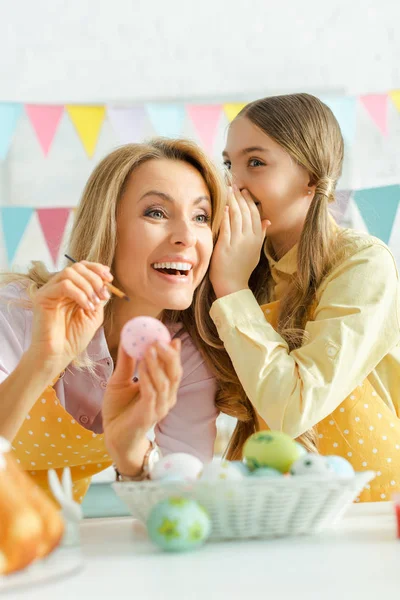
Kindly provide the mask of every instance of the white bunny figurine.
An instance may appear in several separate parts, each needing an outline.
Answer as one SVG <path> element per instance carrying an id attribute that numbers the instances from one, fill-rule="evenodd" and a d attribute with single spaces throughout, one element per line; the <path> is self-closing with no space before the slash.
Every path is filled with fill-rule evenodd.
<path id="1" fill-rule="evenodd" d="M 69 468 L 64 468 L 63 471 L 61 483 L 55 470 L 51 469 L 48 472 L 48 480 L 50 488 L 55 498 L 61 506 L 63 516 L 65 524 L 65 531 L 62 543 L 63 546 L 80 546 L 80 531 L 79 524 L 83 517 L 82 509 L 80 505 L 73 500 L 71 472 Z"/>

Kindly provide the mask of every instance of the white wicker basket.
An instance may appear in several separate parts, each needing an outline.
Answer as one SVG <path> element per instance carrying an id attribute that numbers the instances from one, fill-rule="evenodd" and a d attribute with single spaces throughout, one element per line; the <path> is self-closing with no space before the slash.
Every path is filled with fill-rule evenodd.
<path id="1" fill-rule="evenodd" d="M 376 474 L 371 471 L 357 473 L 352 479 L 342 479 L 337 477 L 325 478 L 316 475 L 307 476 L 258 479 L 249 477 L 239 481 L 224 481 L 216 482 L 196 481 L 192 483 L 151 481 L 137 482 L 121 482 L 113 484 L 114 490 L 127 506 L 134 517 L 145 522 L 152 507 L 160 501 L 171 496 L 184 496 L 194 498 L 207 510 L 212 522 L 211 540 L 258 538 L 265 538 L 313 533 L 332 526 Z"/>

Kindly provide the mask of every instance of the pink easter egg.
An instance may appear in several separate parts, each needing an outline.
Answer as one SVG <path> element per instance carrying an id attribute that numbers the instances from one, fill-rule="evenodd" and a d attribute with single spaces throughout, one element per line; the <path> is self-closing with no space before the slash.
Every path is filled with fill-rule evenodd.
<path id="1" fill-rule="evenodd" d="M 148 346 L 156 342 L 169 344 L 171 340 L 170 333 L 164 324 L 157 319 L 150 317 L 145 316 L 134 318 L 128 321 L 124 326 L 121 332 L 121 343 L 128 354 L 138 360 L 142 359 Z"/>

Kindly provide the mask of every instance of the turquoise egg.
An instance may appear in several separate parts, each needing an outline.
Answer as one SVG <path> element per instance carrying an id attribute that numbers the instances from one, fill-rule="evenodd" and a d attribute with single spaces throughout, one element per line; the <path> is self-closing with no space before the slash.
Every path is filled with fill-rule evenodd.
<path id="1" fill-rule="evenodd" d="M 242 461 L 232 461 L 232 463 L 242 474 L 242 475 L 246 477 L 250 475 L 250 472 L 246 464 Z"/>
<path id="2" fill-rule="evenodd" d="M 341 477 L 346 478 L 350 478 L 354 477 L 355 473 L 353 466 L 343 457 L 334 455 L 329 455 L 331 456 L 326 456 L 326 460 L 330 465 L 335 473 Z"/>
<path id="3" fill-rule="evenodd" d="M 188 498 L 178 497 L 171 497 L 153 506 L 147 521 L 147 528 L 150 539 L 157 545 L 165 551 L 180 552 L 192 550 L 198 547 L 204 543 L 208 537 L 211 531 L 211 524 L 209 516 L 203 507 L 194 500 Z"/>
<path id="4" fill-rule="evenodd" d="M 283 477 L 282 473 L 276 469 L 267 467 L 262 467 L 250 473 L 251 478 L 270 478 Z"/>

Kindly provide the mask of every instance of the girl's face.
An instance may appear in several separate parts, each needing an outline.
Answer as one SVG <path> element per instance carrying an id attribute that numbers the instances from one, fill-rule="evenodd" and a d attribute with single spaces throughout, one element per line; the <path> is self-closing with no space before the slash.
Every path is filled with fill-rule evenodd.
<path id="1" fill-rule="evenodd" d="M 128 182 L 117 212 L 117 244 L 114 262 L 114 270 L 118 283 L 130 298 L 136 314 L 157 316 L 165 309 L 182 310 L 188 308 L 192 302 L 194 292 L 202 280 L 208 268 L 213 248 L 211 225 L 211 197 L 206 184 L 199 172 L 187 162 L 162 159 L 147 161 L 134 170 Z"/>
<path id="2" fill-rule="evenodd" d="M 281 146 L 245 117 L 240 117 L 233 121 L 229 128 L 226 147 L 223 153 L 224 163 L 231 172 L 235 183 L 242 190 L 246 188 L 259 208 L 262 219 L 268 219 L 271 223 L 266 234 L 273 240 L 274 236 L 281 237 L 302 229 L 306 215 L 312 199 L 315 187 L 309 185 L 309 175 L 305 168 L 297 164 Z"/>

